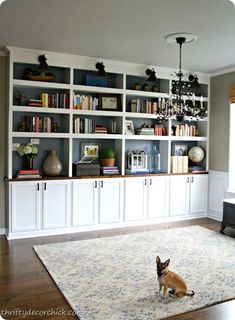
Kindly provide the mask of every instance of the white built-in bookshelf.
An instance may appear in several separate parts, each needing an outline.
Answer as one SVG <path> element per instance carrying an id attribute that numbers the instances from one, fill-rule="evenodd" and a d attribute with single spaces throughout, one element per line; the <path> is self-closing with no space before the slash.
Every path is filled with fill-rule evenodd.
<path id="1" fill-rule="evenodd" d="M 158 80 L 156 84 L 157 92 L 151 92 L 153 84 L 146 81 L 145 71 L 148 66 L 72 55 L 50 52 L 9 47 L 9 97 L 8 140 L 8 178 L 11 179 L 22 166 L 21 159 L 13 149 L 14 145 L 28 143 L 33 138 L 39 139 L 39 154 L 34 160 L 34 166 L 41 170 L 43 160 L 48 149 L 56 149 L 63 166 L 62 176 L 73 177 L 72 165 L 81 159 L 81 144 L 90 143 L 98 144 L 101 148 L 110 147 L 116 150 L 116 163 L 120 170 L 120 174 L 124 176 L 127 163 L 127 152 L 132 149 L 142 148 L 148 153 L 155 145 L 161 154 L 161 172 L 170 174 L 171 170 L 170 161 L 173 145 L 177 143 L 187 144 L 188 148 L 196 145 L 202 146 L 206 153 L 203 165 L 208 170 L 208 119 L 198 121 L 191 119 L 179 124 L 176 119 L 164 120 L 160 123 L 164 125 L 166 134 L 161 136 L 155 135 L 126 135 L 125 130 L 125 121 L 131 119 L 136 129 L 145 123 L 153 125 L 158 123 L 156 114 L 144 112 L 133 112 L 132 103 L 136 101 L 142 105 L 144 101 L 155 102 L 159 105 L 163 99 L 167 100 L 169 97 L 174 70 L 166 68 L 161 68 L 154 66 Z M 37 69 L 39 54 L 45 54 L 50 71 L 55 75 L 55 80 L 51 82 L 24 80 L 23 75 L 25 68 Z M 35 128 L 29 130 L 21 125 L 26 121 L 32 122 L 49 117 L 57 125 L 57 132 L 35 132 Z M 46 93 L 51 101 L 56 97 L 67 97 L 66 105 L 54 107 L 43 107 L 29 106 L 30 99 L 39 99 L 42 93 Z M 94 76 L 97 72 L 95 65 L 97 61 L 103 61 L 106 68 L 106 87 L 102 87 L 87 85 L 87 75 Z M 108 133 L 93 133 L 83 132 L 75 133 L 74 123 L 78 117 L 80 122 L 102 125 L 107 128 Z M 197 136 L 176 136 L 171 128 L 184 125 L 196 126 Z M 75 109 L 74 96 L 80 96 L 97 98 L 98 104 L 93 111 L 93 105 L 85 105 L 80 109 Z M 209 106 L 209 77 L 204 74 L 197 73 L 203 90 L 203 104 Z M 100 105 L 102 97 L 113 97 L 118 97 L 119 104 L 118 109 L 113 111 L 107 110 Z M 149 86 L 149 91 L 135 90 L 135 83 L 141 84 L 141 90 L 146 82 Z M 111 132 L 111 125 L 115 121 L 116 133 Z M 196 97 L 196 103 L 200 103 L 202 97 Z M 19 106 L 19 95 L 24 96 Z"/>
<path id="2" fill-rule="evenodd" d="M 194 146 L 201 146 L 206 152 L 202 164 L 208 171 L 208 120 L 184 119 L 183 123 L 173 119 L 158 121 L 158 111 L 169 98 L 175 70 L 154 66 L 158 80 L 154 83 L 147 82 L 145 72 L 150 66 L 45 51 L 8 47 L 9 61 L 8 152 L 7 168 L 9 205 L 8 210 L 8 238 L 17 238 L 112 228 L 179 220 L 206 216 L 208 183 L 207 174 L 171 174 L 171 157 L 176 145 L 182 145 L 188 149 Z M 116 154 L 116 165 L 119 169 L 120 176 L 76 176 L 73 171 L 73 165 L 81 160 L 83 147 L 90 144 L 96 145 L 100 148 L 113 148 Z M 126 175 L 127 155 L 130 150 L 143 150 L 149 155 L 155 147 L 160 152 L 161 162 L 161 174 Z M 16 151 L 17 145 L 30 143 L 32 138 L 38 142 L 38 154 L 34 159 L 34 168 L 40 170 L 43 179 L 15 179 L 16 172 L 22 168 L 22 159 Z M 25 69 L 38 70 L 38 57 L 43 54 L 46 56 L 50 71 L 56 78 L 52 81 L 24 80 Z M 56 150 L 63 167 L 61 174 L 57 177 L 47 177 L 43 174 L 42 165 L 48 150 Z M 203 102 L 201 97 L 196 97 L 196 103 L 202 103 L 209 108 L 209 75 L 197 73 L 203 93 Z M 154 134 L 147 135 L 139 134 L 128 134 L 127 122 L 132 122 L 135 130 L 144 124 L 154 128 Z M 105 65 L 106 79 L 97 80 L 95 64 L 102 61 Z"/>

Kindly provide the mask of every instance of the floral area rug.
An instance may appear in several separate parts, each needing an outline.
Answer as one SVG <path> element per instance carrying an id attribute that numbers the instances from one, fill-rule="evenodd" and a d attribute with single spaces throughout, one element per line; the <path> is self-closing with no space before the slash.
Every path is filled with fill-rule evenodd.
<path id="1" fill-rule="evenodd" d="M 198 226 L 175 229 L 152 231 L 127 235 L 45 245 L 35 246 L 34 249 L 60 290 L 79 318 L 89 320 L 154 320 L 161 319 L 214 304 L 223 301 L 235 298 L 235 239 Z M 162 260 L 171 259 L 170 269 L 179 274 L 185 279 L 189 290 L 194 290 L 196 294 L 192 297 L 187 296 L 182 298 L 168 297 L 164 299 L 157 293 L 158 285 L 155 259 L 158 254 Z"/>

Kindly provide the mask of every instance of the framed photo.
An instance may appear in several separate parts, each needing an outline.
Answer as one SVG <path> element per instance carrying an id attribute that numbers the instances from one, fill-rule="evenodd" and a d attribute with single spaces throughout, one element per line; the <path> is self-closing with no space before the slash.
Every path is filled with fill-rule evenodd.
<path id="1" fill-rule="evenodd" d="M 134 129 L 133 121 L 131 120 L 126 120 L 125 123 L 125 134 L 128 135 L 133 135 L 135 134 Z"/>
<path id="2" fill-rule="evenodd" d="M 172 149 L 172 155 L 175 156 L 187 156 L 188 146 L 185 144 L 173 144 Z"/>
<path id="3" fill-rule="evenodd" d="M 83 162 L 87 162 L 95 160 L 99 155 L 99 146 L 98 144 L 82 143 L 81 146 L 81 161 Z"/>
<path id="4" fill-rule="evenodd" d="M 99 97 L 99 109 L 102 110 L 116 111 L 120 110 L 121 103 L 120 98 L 120 96 L 115 94 L 100 94 Z"/>

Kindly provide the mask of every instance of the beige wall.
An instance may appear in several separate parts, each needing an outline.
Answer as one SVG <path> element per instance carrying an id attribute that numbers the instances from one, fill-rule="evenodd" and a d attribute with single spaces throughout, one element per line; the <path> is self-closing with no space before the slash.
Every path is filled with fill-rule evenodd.
<path id="1" fill-rule="evenodd" d="M 7 61 L 6 57 L 2 56 L 0 56 L 0 229 L 5 227 L 6 222 L 5 211 L 5 184 L 4 180 L 5 172 L 5 160 L 6 152 L 5 154 L 6 146 L 6 73 Z"/>
<path id="2" fill-rule="evenodd" d="M 229 85 L 235 82 L 235 72 L 231 73 L 223 74 L 224 75 L 215 76 L 211 78 L 211 95 L 210 118 L 210 129 L 209 152 L 209 170 L 228 172 L 228 168 L 229 128 Z"/>

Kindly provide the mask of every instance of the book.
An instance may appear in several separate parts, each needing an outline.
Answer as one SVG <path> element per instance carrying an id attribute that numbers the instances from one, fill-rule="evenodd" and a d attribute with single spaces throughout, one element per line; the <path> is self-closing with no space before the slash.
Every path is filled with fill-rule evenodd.
<path id="1" fill-rule="evenodd" d="M 18 172 L 18 174 L 24 175 L 35 174 L 39 174 L 39 170 L 37 169 L 20 169 Z"/>
<path id="2" fill-rule="evenodd" d="M 29 175 L 22 174 L 24 175 L 20 174 L 17 174 L 16 177 L 18 179 L 29 179 L 33 178 L 32 179 L 37 178 L 41 178 L 43 177 L 39 174 L 27 174 Z"/>
<path id="3" fill-rule="evenodd" d="M 178 173 L 178 156 L 172 156 L 171 159 L 171 172 L 174 173 Z"/>
<path id="4" fill-rule="evenodd" d="M 135 134 L 138 135 L 154 135 L 154 128 L 139 128 L 135 129 Z"/>
<path id="5" fill-rule="evenodd" d="M 188 173 L 188 156 L 182 156 L 183 160 L 183 168 L 182 173 Z"/>
<path id="6" fill-rule="evenodd" d="M 126 169 L 125 173 L 126 171 L 126 174 L 148 174 L 149 172 L 149 170 L 147 170 L 135 171 L 130 169 Z"/>
<path id="7" fill-rule="evenodd" d="M 192 166 L 194 167 L 189 167 L 189 172 L 194 173 L 207 173 L 207 169 L 206 171 L 205 167 L 199 166 Z"/>

